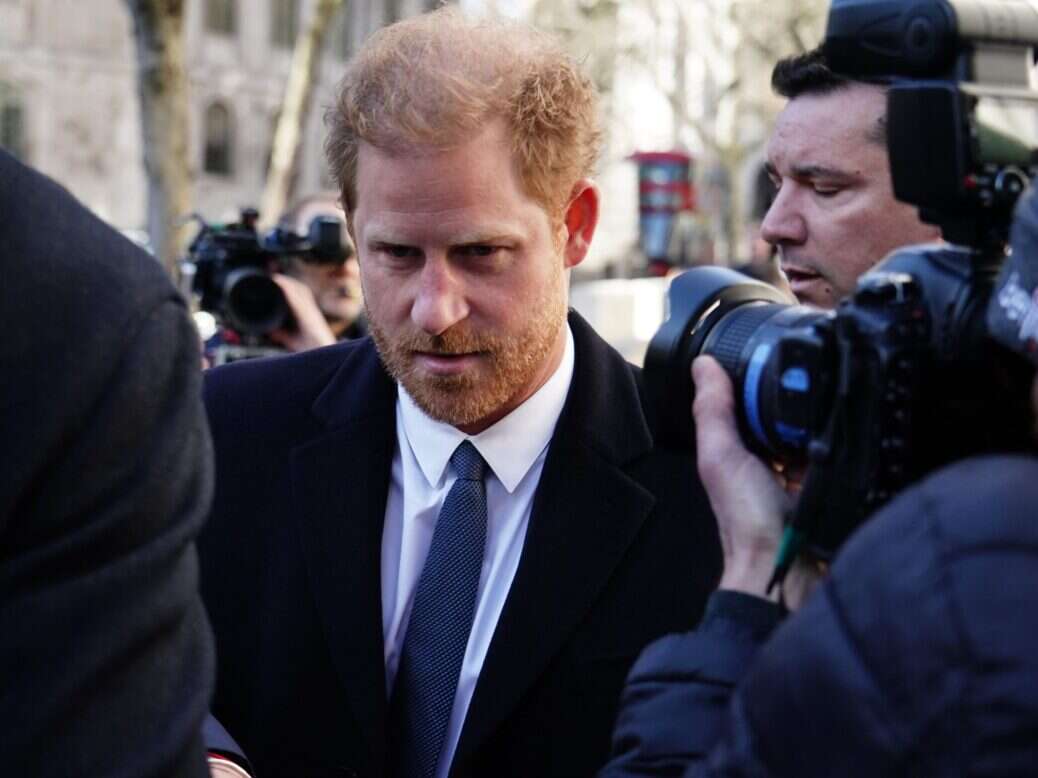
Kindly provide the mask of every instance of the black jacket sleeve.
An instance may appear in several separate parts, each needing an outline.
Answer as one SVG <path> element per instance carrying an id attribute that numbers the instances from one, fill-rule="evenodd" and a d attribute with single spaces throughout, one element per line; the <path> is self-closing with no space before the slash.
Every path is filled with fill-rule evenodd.
<path id="1" fill-rule="evenodd" d="M 718 592 L 699 631 L 666 639 L 647 650 L 630 676 L 614 740 L 615 756 L 605 775 L 756 776 L 1031 775 L 1038 760 L 1038 664 L 1034 635 L 1038 634 L 1038 459 L 1031 457 L 988 457 L 964 461 L 937 473 L 900 496 L 866 524 L 844 545 L 825 584 L 757 650 L 762 633 L 753 634 L 746 621 L 719 614 Z"/>
<path id="2" fill-rule="evenodd" d="M 652 775 L 657 776 L 681 775 L 690 763 L 704 759 L 718 740 L 733 688 L 742 677 L 759 648 L 782 618 L 782 608 L 764 599 L 729 591 L 717 591 L 710 598 L 702 623 L 695 631 L 663 638 L 645 649 L 628 676 L 614 733 L 611 760 L 600 776 Z"/>

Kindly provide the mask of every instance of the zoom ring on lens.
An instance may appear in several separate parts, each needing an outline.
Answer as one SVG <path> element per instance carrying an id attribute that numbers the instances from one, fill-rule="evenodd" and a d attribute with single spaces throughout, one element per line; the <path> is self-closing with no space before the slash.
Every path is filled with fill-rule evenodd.
<path id="1" fill-rule="evenodd" d="M 774 303 L 752 302 L 734 308 L 725 314 L 715 326 L 705 342 L 702 352 L 716 358 L 733 379 L 738 375 L 738 368 L 746 345 L 765 321 L 789 307 Z"/>

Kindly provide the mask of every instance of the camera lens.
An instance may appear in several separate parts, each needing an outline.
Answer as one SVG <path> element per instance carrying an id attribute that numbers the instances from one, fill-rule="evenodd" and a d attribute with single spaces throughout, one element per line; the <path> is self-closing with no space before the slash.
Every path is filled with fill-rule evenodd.
<path id="1" fill-rule="evenodd" d="M 818 377 L 822 371 L 825 345 L 813 325 L 829 318 L 826 314 L 807 307 L 755 301 L 736 304 L 724 311 L 718 309 L 721 317 L 703 323 L 700 353 L 716 358 L 732 379 L 744 435 L 757 451 L 782 460 L 798 458 L 809 440 L 812 424 L 812 411 L 821 401 L 822 382 Z"/>
<path id="2" fill-rule="evenodd" d="M 287 319 L 288 309 L 284 296 L 279 286 L 264 272 L 256 268 L 247 267 L 238 269 L 228 274 L 225 284 L 226 313 L 233 326 L 242 333 L 252 335 L 263 335 L 283 325 Z"/>
<path id="3" fill-rule="evenodd" d="M 746 445 L 765 456 L 786 460 L 800 459 L 821 405 L 827 403 L 828 340 L 821 325 L 829 320 L 829 314 L 788 303 L 779 290 L 724 267 L 695 268 L 674 279 L 668 293 L 669 315 L 649 345 L 645 361 L 646 384 L 656 408 L 656 434 L 661 444 L 677 448 L 692 447 L 690 410 L 693 391 L 690 375 L 691 362 L 702 353 L 718 360 L 732 379 L 739 422 Z"/>

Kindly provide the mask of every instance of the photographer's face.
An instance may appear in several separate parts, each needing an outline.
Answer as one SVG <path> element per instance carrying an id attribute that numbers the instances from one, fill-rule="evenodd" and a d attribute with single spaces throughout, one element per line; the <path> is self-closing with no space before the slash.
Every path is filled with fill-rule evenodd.
<path id="1" fill-rule="evenodd" d="M 363 306 L 358 264 L 355 256 L 351 256 L 342 264 L 328 264 L 306 263 L 298 259 L 293 263 L 292 274 L 307 285 L 312 292 L 319 308 L 335 335 L 340 335 L 358 318 Z"/>
<path id="2" fill-rule="evenodd" d="M 826 94 L 805 94 L 792 99 L 780 114 L 767 148 L 767 169 L 778 191 L 760 229 L 763 238 L 778 248 L 782 270 L 799 302 L 830 308 L 854 289 L 857 278 L 892 250 L 903 245 L 937 240 L 940 231 L 919 221 L 915 207 L 894 200 L 888 160 L 880 123 L 886 112 L 886 92 L 875 86 L 857 84 Z"/>
<path id="3" fill-rule="evenodd" d="M 370 330 L 384 364 L 426 414 L 474 435 L 505 416 L 542 386 L 562 360 L 568 293 L 568 269 L 583 259 L 597 217 L 597 194 L 589 182 L 579 183 L 560 224 L 554 224 L 543 207 L 524 193 L 504 122 L 497 121 L 469 141 L 446 150 L 424 149 L 390 152 L 362 143 L 358 155 L 357 206 L 352 219 Z"/>

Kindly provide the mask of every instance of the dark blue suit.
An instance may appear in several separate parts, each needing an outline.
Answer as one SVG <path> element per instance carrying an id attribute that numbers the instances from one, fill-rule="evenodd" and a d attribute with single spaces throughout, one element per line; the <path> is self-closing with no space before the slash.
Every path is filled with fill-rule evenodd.
<path id="1" fill-rule="evenodd" d="M 205 392 L 217 453 L 217 491 L 212 517 L 201 542 L 203 594 L 216 630 L 219 662 L 215 714 L 244 748 L 260 776 L 382 775 L 391 743 L 387 743 L 380 572 L 381 535 L 395 442 L 396 384 L 387 376 L 369 339 L 282 358 L 241 363 L 210 371 Z M 577 351 L 573 383 L 544 467 L 521 560 L 473 696 L 454 761 L 453 775 L 573 776 L 591 774 L 606 760 L 613 719 L 624 677 L 641 648 L 656 636 L 695 625 L 719 572 L 720 557 L 715 525 L 689 456 L 656 450 L 649 432 L 641 376 L 574 314 L 570 319 Z"/>

